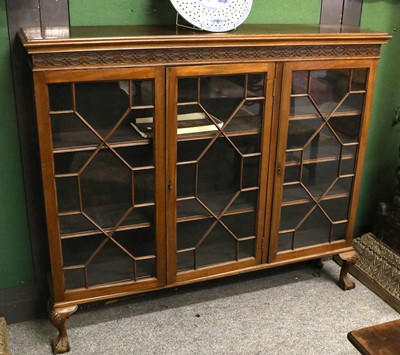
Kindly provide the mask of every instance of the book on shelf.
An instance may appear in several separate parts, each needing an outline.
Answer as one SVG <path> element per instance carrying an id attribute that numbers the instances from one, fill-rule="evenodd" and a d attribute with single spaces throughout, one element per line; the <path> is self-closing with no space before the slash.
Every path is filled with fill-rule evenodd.
<path id="1" fill-rule="evenodd" d="M 216 131 L 223 126 L 223 122 L 213 116 L 211 118 L 215 121 L 215 125 L 206 114 L 202 112 L 195 112 L 193 113 L 179 114 L 177 118 L 177 134 L 185 134 L 207 132 Z M 142 138 L 150 138 L 152 134 L 153 130 L 153 117 L 139 117 L 141 118 L 136 118 L 135 122 L 130 122 L 131 125 L 137 132 Z"/>

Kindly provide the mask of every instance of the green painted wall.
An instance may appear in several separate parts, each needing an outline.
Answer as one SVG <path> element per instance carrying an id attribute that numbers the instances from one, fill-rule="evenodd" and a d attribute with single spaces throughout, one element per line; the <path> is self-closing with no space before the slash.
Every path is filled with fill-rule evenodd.
<path id="1" fill-rule="evenodd" d="M 33 279 L 33 272 L 24 195 L 17 125 L 10 60 L 8 33 L 5 6 L 5 0 L 0 0 L 0 288 L 11 288 L 31 283 Z"/>
<path id="2" fill-rule="evenodd" d="M 169 0 L 124 0 L 110 1 L 88 0 L 70 0 L 70 21 L 72 25 L 100 25 L 153 24 L 158 23 L 169 24 L 175 22 L 175 11 Z M 251 12 L 246 21 L 248 23 L 319 23 L 320 15 L 321 0 L 312 0 L 302 1 L 299 7 L 299 0 L 286 0 L 282 1 L 270 0 L 253 0 L 253 4 Z"/>
<path id="3" fill-rule="evenodd" d="M 398 86 L 400 71 L 397 64 L 400 53 L 399 35 L 400 29 L 400 3 L 396 0 L 364 0 L 362 19 L 362 26 L 388 32 L 395 36 L 390 44 L 384 47 L 379 68 L 372 118 L 371 128 L 363 179 L 358 220 L 360 225 L 367 224 L 372 220 L 378 202 L 385 199 L 389 201 L 394 182 L 392 171 L 398 163 L 397 146 L 400 141 L 400 126 L 393 130 L 390 125 L 395 107 L 400 104 L 400 90 Z M 20 157 L 10 64 L 5 7 L 5 0 L 0 0 L 0 227 L 0 289 L 10 288 L 33 281 L 33 272 L 29 241 L 20 161 Z M 105 25 L 171 23 L 175 22 L 174 11 L 168 0 L 120 0 L 116 1 L 96 0 L 69 0 L 71 25 Z M 319 23 L 321 0 L 309 0 L 305 1 L 291 0 L 280 1 L 272 0 L 254 0 L 252 11 L 246 23 Z"/>
<path id="4" fill-rule="evenodd" d="M 376 84 L 369 136 L 359 205 L 358 222 L 360 226 L 372 224 L 379 201 L 390 202 L 395 184 L 394 169 L 399 164 L 400 126 L 392 127 L 391 123 L 396 107 L 400 105 L 400 67 L 399 63 L 400 53 L 400 3 L 396 0 L 379 1 L 375 0 L 364 0 L 362 13 L 361 26 L 388 33 L 394 37 L 382 49 L 382 57 L 379 63 L 378 76 Z"/>

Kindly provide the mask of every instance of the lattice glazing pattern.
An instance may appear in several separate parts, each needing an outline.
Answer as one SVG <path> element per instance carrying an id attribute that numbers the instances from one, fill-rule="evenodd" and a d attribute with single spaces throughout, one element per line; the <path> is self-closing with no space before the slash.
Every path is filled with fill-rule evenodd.
<path id="1" fill-rule="evenodd" d="M 291 101 L 286 154 L 285 171 L 279 237 L 278 251 L 285 251 L 344 239 L 348 221 L 349 206 L 358 148 L 361 118 L 366 90 L 367 70 L 363 69 L 341 70 L 293 71 Z"/>
<path id="2" fill-rule="evenodd" d="M 241 74 L 234 75 L 182 78 L 178 80 L 178 128 L 179 126 L 179 115 L 197 112 L 204 114 L 210 129 L 204 131 L 194 128 L 192 132 L 187 134 L 178 134 L 177 151 L 177 271 L 191 270 L 226 262 L 232 262 L 255 257 L 256 225 L 257 219 L 256 214 L 259 186 L 259 173 L 261 153 L 261 136 L 262 120 L 265 102 L 265 74 Z"/>
<path id="3" fill-rule="evenodd" d="M 140 137 L 130 124 L 140 117 L 154 117 L 154 93 L 152 80 L 128 80 L 126 81 L 94 82 L 81 82 L 49 85 L 50 115 L 52 132 L 58 211 L 66 289 L 85 288 L 99 284 L 121 281 L 133 281 L 156 276 L 156 267 L 154 219 L 155 209 L 154 186 L 155 168 L 151 140 Z"/>

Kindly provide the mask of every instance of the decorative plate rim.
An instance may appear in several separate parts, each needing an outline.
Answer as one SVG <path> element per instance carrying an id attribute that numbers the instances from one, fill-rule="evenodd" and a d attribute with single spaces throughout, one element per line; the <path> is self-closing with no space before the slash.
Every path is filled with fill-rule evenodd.
<path id="1" fill-rule="evenodd" d="M 248 16 L 250 12 L 253 0 L 170 0 L 175 9 L 182 18 L 191 24 L 200 29 L 212 32 L 225 32 L 237 28 Z"/>

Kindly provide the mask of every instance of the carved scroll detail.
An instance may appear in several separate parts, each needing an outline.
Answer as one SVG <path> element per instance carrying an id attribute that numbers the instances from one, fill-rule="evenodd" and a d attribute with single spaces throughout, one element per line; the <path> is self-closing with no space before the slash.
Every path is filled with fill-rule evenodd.
<path id="1" fill-rule="evenodd" d="M 98 51 L 73 52 L 57 53 L 41 53 L 33 55 L 33 68 L 87 67 L 111 65 L 129 65 L 174 63 L 197 62 L 201 62 L 213 60 L 235 60 L 239 61 L 248 60 L 299 58 L 338 57 L 349 57 L 379 56 L 380 50 L 380 45 L 320 45 L 298 46 L 289 46 L 247 47 L 217 47 L 195 48 L 181 48 L 141 49 Z"/>
<path id="2" fill-rule="evenodd" d="M 78 307 L 77 305 L 63 308 L 53 308 L 50 310 L 49 317 L 52 324 L 58 329 L 59 333 L 58 338 L 53 343 L 53 353 L 58 354 L 68 352 L 70 351 L 70 346 L 65 325 L 66 320 L 74 313 L 75 313 Z"/>

